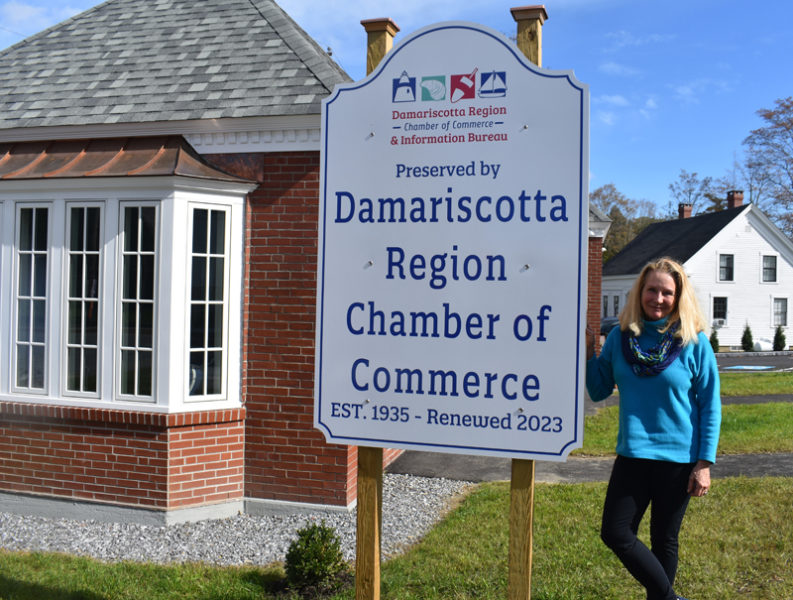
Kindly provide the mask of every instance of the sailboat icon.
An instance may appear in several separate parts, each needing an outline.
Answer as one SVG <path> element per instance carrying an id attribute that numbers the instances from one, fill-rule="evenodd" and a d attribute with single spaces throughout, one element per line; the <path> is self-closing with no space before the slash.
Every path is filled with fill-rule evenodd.
<path id="1" fill-rule="evenodd" d="M 392 102 L 414 102 L 416 99 L 416 77 L 410 77 L 404 70 L 399 78 L 393 79 L 392 96 Z"/>
<path id="2" fill-rule="evenodd" d="M 507 87 L 506 82 L 506 72 L 492 71 L 488 73 L 482 73 L 479 92 L 479 97 L 501 97 L 506 96 Z"/>

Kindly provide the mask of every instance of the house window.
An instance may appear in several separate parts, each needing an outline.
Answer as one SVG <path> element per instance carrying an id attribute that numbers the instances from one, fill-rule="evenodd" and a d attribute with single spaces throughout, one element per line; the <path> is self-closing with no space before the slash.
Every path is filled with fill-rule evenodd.
<path id="1" fill-rule="evenodd" d="M 47 291 L 49 210 L 45 207 L 19 207 L 16 247 L 17 278 L 15 292 L 16 311 L 15 354 L 15 385 L 19 391 L 40 391 L 45 389 L 46 379 L 47 339 Z"/>
<path id="2" fill-rule="evenodd" d="M 224 377 L 226 297 L 227 240 L 226 227 L 227 219 L 225 210 L 194 209 L 192 213 L 191 290 L 190 310 L 189 393 L 191 397 L 220 395 L 224 393 Z"/>
<path id="3" fill-rule="evenodd" d="M 100 313 L 102 309 L 100 302 L 100 285 L 102 222 L 100 206 L 70 206 L 67 215 L 68 272 L 67 277 L 66 391 L 94 395 L 98 393 Z"/>
<path id="4" fill-rule="evenodd" d="M 603 312 L 602 316 L 604 317 L 608 317 L 609 296 L 605 295 L 603 297 Z"/>
<path id="5" fill-rule="evenodd" d="M 734 281 L 734 255 L 730 254 L 721 254 L 719 257 L 719 281 Z"/>
<path id="6" fill-rule="evenodd" d="M 613 299 L 613 314 L 614 316 L 618 316 L 619 312 L 619 296 L 614 294 Z"/>
<path id="7" fill-rule="evenodd" d="M 122 216 L 120 326 L 119 389 L 120 395 L 141 399 L 152 399 L 154 380 L 154 343 L 157 213 L 156 206 L 137 206 L 123 205 Z"/>
<path id="8" fill-rule="evenodd" d="M 719 319 L 726 322 L 727 316 L 727 297 L 713 297 L 713 320 Z"/>
<path id="9" fill-rule="evenodd" d="M 787 298 L 774 298 L 773 303 L 773 311 L 774 309 L 773 322 L 773 326 L 787 326 Z"/>
<path id="10" fill-rule="evenodd" d="M 777 256 L 762 256 L 762 282 L 777 282 Z"/>

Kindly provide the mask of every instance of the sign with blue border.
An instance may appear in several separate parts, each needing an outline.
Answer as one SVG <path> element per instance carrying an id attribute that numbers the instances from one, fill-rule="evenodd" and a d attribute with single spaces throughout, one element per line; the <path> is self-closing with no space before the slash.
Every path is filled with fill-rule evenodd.
<path id="1" fill-rule="evenodd" d="M 584 346 L 582 342 L 587 301 L 589 89 L 570 72 L 543 70 L 530 63 L 510 40 L 490 28 L 463 22 L 446 22 L 420 29 L 394 48 L 365 80 L 340 86 L 323 102 L 318 249 L 315 426 L 333 443 L 563 461 L 571 450 L 582 445 Z"/>

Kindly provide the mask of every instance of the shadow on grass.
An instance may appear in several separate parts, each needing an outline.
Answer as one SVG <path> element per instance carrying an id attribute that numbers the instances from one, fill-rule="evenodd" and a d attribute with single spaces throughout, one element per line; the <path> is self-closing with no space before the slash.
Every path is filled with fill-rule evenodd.
<path id="1" fill-rule="evenodd" d="M 66 590 L 23 581 L 19 580 L 0 574 L 0 597 L 6 600 L 111 600 L 105 596 L 99 595 L 93 592 L 87 591 Z"/>

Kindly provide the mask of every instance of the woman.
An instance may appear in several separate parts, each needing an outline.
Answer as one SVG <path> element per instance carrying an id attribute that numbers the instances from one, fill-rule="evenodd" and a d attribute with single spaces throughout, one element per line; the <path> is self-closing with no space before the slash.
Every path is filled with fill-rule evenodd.
<path id="1" fill-rule="evenodd" d="M 604 504 L 601 537 L 634 577 L 646 588 L 648 600 L 684 600 L 673 589 L 678 559 L 678 534 L 690 496 L 703 497 L 710 488 L 710 465 L 715 461 L 721 418 L 718 371 L 715 357 L 704 331 L 705 321 L 691 285 L 681 265 L 668 258 L 660 258 L 646 265 L 635 282 L 620 317 L 620 325 L 609 333 L 599 357 L 594 355 L 594 334 L 587 331 L 587 388 L 592 401 L 601 401 L 611 394 L 616 383 L 619 393 L 619 429 L 615 461 Z M 637 538 L 637 530 L 648 505 L 652 506 L 650 528 L 651 550 Z"/>

